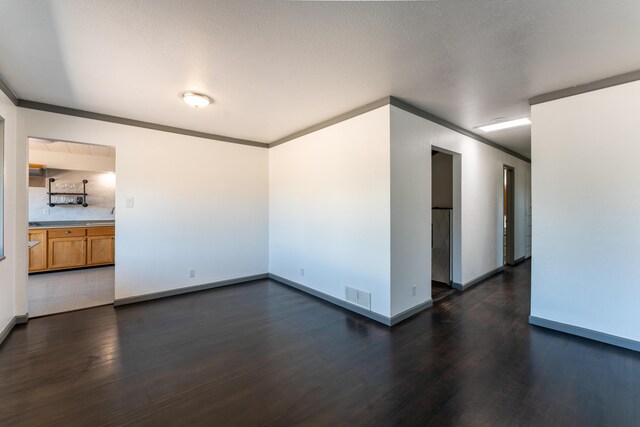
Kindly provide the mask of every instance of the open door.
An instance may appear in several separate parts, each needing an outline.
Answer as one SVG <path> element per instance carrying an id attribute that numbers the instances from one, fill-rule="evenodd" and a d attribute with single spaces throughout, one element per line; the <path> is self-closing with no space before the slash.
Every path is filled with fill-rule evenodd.
<path id="1" fill-rule="evenodd" d="M 514 235 L 515 231 L 514 223 L 515 215 L 515 206 L 514 199 L 515 195 L 514 168 L 509 166 L 505 165 L 503 171 L 503 184 L 504 182 L 503 195 L 504 204 L 503 211 L 503 263 L 506 265 L 515 265 L 515 239 Z"/>
<path id="2" fill-rule="evenodd" d="M 454 182 L 457 182 L 454 171 L 458 169 L 453 155 L 439 150 L 432 150 L 432 175 L 431 252 L 431 274 L 432 298 L 434 303 L 453 293 L 454 245 Z"/>

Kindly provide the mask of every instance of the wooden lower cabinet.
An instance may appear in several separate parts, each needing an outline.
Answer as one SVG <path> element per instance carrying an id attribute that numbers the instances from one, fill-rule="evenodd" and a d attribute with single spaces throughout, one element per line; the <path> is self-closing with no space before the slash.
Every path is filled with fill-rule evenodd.
<path id="1" fill-rule="evenodd" d="M 113 264 L 115 260 L 114 252 L 115 244 L 114 227 L 96 227 L 84 228 L 80 227 L 64 229 L 35 229 L 29 230 L 29 240 L 42 242 L 29 250 L 29 272 L 36 272 L 60 270 L 88 266 Z"/>
<path id="2" fill-rule="evenodd" d="M 47 230 L 29 230 L 29 241 L 37 241 L 41 243 L 29 249 L 29 272 L 42 271 L 47 269 Z"/>
<path id="3" fill-rule="evenodd" d="M 114 263 L 114 250 L 115 236 L 91 236 L 87 238 L 87 265 L 109 264 Z"/>
<path id="4" fill-rule="evenodd" d="M 52 238 L 48 239 L 48 269 L 61 269 L 79 267 L 86 265 L 86 237 L 64 237 L 60 238 Z"/>

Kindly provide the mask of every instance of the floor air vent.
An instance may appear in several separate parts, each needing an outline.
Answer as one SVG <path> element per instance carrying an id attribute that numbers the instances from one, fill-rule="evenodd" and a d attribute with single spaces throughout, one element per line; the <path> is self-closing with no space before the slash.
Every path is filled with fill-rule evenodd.
<path id="1" fill-rule="evenodd" d="M 371 308 L 371 294 L 363 291 L 353 288 L 346 286 L 346 300 L 354 304 L 370 310 Z"/>

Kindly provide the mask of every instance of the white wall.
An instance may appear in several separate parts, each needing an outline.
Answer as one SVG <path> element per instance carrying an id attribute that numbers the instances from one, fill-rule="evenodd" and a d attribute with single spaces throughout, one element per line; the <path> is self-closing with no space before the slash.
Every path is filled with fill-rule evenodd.
<path id="1" fill-rule="evenodd" d="M 412 172 L 403 169 L 402 174 L 421 174 L 427 170 L 428 182 L 422 177 L 412 183 L 407 181 L 398 185 L 399 191 L 411 191 L 416 198 L 408 208 L 414 214 L 399 221 L 401 227 L 417 230 L 412 238 L 414 244 L 397 253 L 392 253 L 392 259 L 406 260 L 412 258 L 430 263 L 431 257 L 430 247 L 431 187 L 431 148 L 436 147 L 460 154 L 462 179 L 461 188 L 461 259 L 462 267 L 458 278 L 454 270 L 454 280 L 464 285 L 489 272 L 502 266 L 502 258 L 503 168 L 505 164 L 514 167 L 516 184 L 515 195 L 516 214 L 515 229 L 515 258 L 526 257 L 525 243 L 526 239 L 525 214 L 529 205 L 528 194 L 530 183 L 530 164 L 515 157 L 449 129 L 395 107 L 391 107 L 391 147 L 405 146 L 417 150 L 410 155 L 415 160 L 399 164 L 406 168 L 421 168 Z M 392 313 L 399 313 L 411 305 L 410 287 L 423 276 L 426 267 L 413 266 L 413 272 L 400 281 L 393 281 L 392 295 L 397 295 L 397 304 L 393 304 Z M 454 171 L 456 166 L 454 157 Z M 392 200 L 394 190 L 392 186 Z M 417 185 L 422 188 L 413 188 Z"/>
<path id="2" fill-rule="evenodd" d="M 26 311 L 26 272 L 27 186 L 26 171 L 29 136 L 113 146 L 117 147 L 116 222 L 116 299 L 268 272 L 268 149 L 239 145 L 27 109 L 19 109 L 20 118 L 18 166 L 19 192 L 17 226 L 20 247 L 25 245 L 17 264 L 18 278 L 16 302 L 22 312 Z M 124 208 L 126 197 L 134 197 L 134 208 Z M 188 270 L 197 269 L 197 278 L 188 279 Z"/>
<path id="3" fill-rule="evenodd" d="M 79 154 L 38 150 L 29 150 L 29 163 L 42 164 L 49 168 L 91 171 L 108 172 L 115 172 L 115 158 L 111 157 Z"/>
<path id="4" fill-rule="evenodd" d="M 16 278 L 15 263 L 16 255 L 16 234 L 15 230 L 16 196 L 16 142 L 17 120 L 17 109 L 4 94 L 0 91 L 0 116 L 4 118 L 4 197 L 3 210 L 4 250 L 5 260 L 0 261 L 0 331 L 4 330 L 16 314 L 25 314 L 26 310 L 16 313 L 14 301 L 14 290 Z"/>
<path id="5" fill-rule="evenodd" d="M 29 221 L 57 221 L 80 220 L 112 220 L 116 217 L 112 210 L 115 205 L 115 196 L 116 174 L 108 172 L 102 172 L 70 170 L 47 169 L 47 176 L 55 178 L 52 188 L 55 190 L 57 184 L 73 184 L 80 185 L 86 178 L 87 208 L 81 205 L 67 206 L 63 205 L 49 206 L 48 187 L 29 187 L 29 208 L 28 215 Z M 71 197 L 75 200 L 76 196 L 53 196 L 53 201 L 57 197 Z"/>
<path id="6" fill-rule="evenodd" d="M 453 156 L 445 153 L 438 153 L 432 157 L 432 204 L 434 208 L 453 208 Z"/>
<path id="7" fill-rule="evenodd" d="M 457 153 L 451 165 L 454 171 L 461 171 L 462 183 L 452 182 L 462 225 L 461 265 L 453 276 L 464 284 L 502 266 L 502 176 L 504 164 L 514 166 L 516 173 L 516 258 L 525 256 L 525 209 L 529 204 L 528 196 L 530 165 L 526 162 L 453 131 L 394 107 L 386 106 L 291 141 L 270 150 L 270 272 L 340 299 L 345 299 L 345 286 L 352 286 L 372 293 L 372 311 L 391 318 L 431 299 L 431 260 L 430 237 L 431 199 L 431 150 L 433 146 Z"/>
<path id="8" fill-rule="evenodd" d="M 640 221 L 640 176 L 637 165 L 640 154 L 640 119 L 640 81 L 532 106 L 533 135 L 532 154 L 534 162 L 533 181 L 533 238 L 531 315 L 537 317 L 633 340 L 640 341 Z"/>
<path id="9" fill-rule="evenodd" d="M 269 150 L 270 220 L 270 272 L 345 301 L 345 285 L 371 293 L 372 311 L 388 317 L 390 313 L 389 281 L 390 277 L 390 183 L 389 105 L 306 135 Z"/>
<path id="10" fill-rule="evenodd" d="M 405 116 L 396 114 L 400 111 L 395 107 L 390 107 L 391 133 L 390 143 L 391 153 L 391 254 L 391 317 L 431 300 L 431 250 L 430 246 L 431 224 L 431 146 L 428 138 L 424 137 L 419 127 L 411 126 L 409 122 L 405 122 Z M 413 295 L 413 286 L 416 286 L 416 296 Z"/>
<path id="11" fill-rule="evenodd" d="M 462 233 L 460 280 L 465 283 L 501 266 L 502 164 L 507 164 L 516 169 L 516 257 L 525 256 L 525 211 L 529 203 L 527 199 L 529 164 L 453 131 L 394 107 L 386 106 L 267 150 L 32 110 L 19 109 L 18 151 L 14 152 L 16 189 L 15 248 L 21 254 L 16 259 L 16 312 L 26 313 L 27 145 L 28 136 L 117 146 L 117 195 L 116 298 L 121 298 L 220 280 L 270 272 L 344 300 L 346 285 L 372 293 L 372 311 L 389 318 L 430 299 L 431 147 L 435 146 L 456 153 L 453 170 L 461 170 L 462 182 L 455 199 L 460 200 Z M 124 199 L 134 196 L 135 208 L 124 209 Z M 198 271 L 196 280 L 186 278 L 191 267 Z M 411 286 L 417 286 L 417 296 L 412 295 Z"/>

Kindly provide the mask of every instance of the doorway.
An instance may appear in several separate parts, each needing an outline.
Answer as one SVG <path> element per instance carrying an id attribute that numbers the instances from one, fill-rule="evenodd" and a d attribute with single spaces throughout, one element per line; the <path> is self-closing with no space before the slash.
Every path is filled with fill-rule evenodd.
<path id="1" fill-rule="evenodd" d="M 30 318 L 103 305 L 112 304 L 115 296 L 115 147 L 36 138 L 29 138 L 29 183 L 28 200 L 29 248 L 27 294 L 27 304 Z"/>
<path id="2" fill-rule="evenodd" d="M 431 237 L 431 276 L 432 298 L 435 303 L 455 292 L 453 286 L 453 275 L 454 255 L 453 246 L 454 224 L 454 156 L 448 153 L 433 148 L 431 157 L 432 185 Z"/>
<path id="3" fill-rule="evenodd" d="M 503 216 L 502 220 L 503 228 L 503 265 L 515 265 L 515 223 L 515 173 L 514 168 L 506 165 L 503 166 Z"/>

